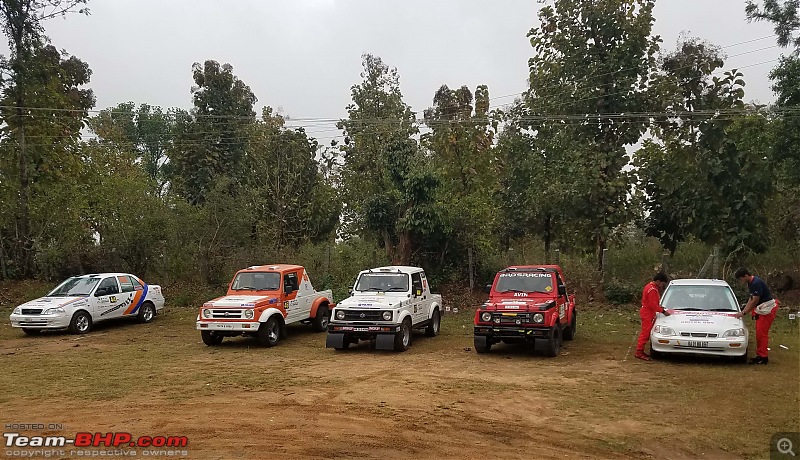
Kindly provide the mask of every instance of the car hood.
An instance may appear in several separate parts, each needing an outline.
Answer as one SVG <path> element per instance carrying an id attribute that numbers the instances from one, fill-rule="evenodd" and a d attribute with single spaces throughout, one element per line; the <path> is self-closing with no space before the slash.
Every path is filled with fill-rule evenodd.
<path id="1" fill-rule="evenodd" d="M 212 308 L 229 308 L 233 307 L 240 308 L 250 308 L 259 307 L 272 304 L 277 304 L 279 300 L 275 297 L 267 296 L 230 295 L 218 298 L 205 303 L 203 307 Z"/>
<path id="2" fill-rule="evenodd" d="M 497 311 L 542 311 L 555 306 L 555 300 L 551 298 L 497 298 L 488 300 L 481 308 L 482 310 Z"/>
<path id="3" fill-rule="evenodd" d="M 743 328 L 745 323 L 741 319 L 734 316 L 735 312 L 689 312 L 669 310 L 670 316 L 659 315 L 656 321 L 657 325 L 672 327 L 677 332 L 716 332 L 721 333 L 727 330 Z"/>
<path id="4" fill-rule="evenodd" d="M 408 299 L 407 295 L 400 296 L 396 295 L 364 296 L 359 295 L 350 297 L 338 303 L 337 307 L 352 309 L 375 309 L 396 308 L 400 306 L 404 301 Z"/>
<path id="5" fill-rule="evenodd" d="M 72 296 L 70 297 L 43 297 L 35 299 L 20 305 L 21 308 L 41 308 L 45 309 L 49 308 L 62 307 L 72 304 L 75 304 L 86 300 L 87 297 L 82 296 L 78 297 Z"/>

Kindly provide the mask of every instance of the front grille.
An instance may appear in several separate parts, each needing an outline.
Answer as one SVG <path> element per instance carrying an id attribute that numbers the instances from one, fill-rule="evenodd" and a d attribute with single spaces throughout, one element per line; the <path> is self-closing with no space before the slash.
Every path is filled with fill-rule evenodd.
<path id="1" fill-rule="evenodd" d="M 212 309 L 212 318 L 217 319 L 238 319 L 242 318 L 243 314 L 243 310 L 237 309 Z"/>
<path id="2" fill-rule="evenodd" d="M 24 308 L 21 311 L 23 315 L 39 315 L 44 310 L 40 309 L 36 309 Z"/>
<path id="3" fill-rule="evenodd" d="M 719 335 L 715 333 L 709 333 L 681 332 L 681 336 L 684 337 L 705 338 L 715 338 Z"/>
<path id="4" fill-rule="evenodd" d="M 349 310 L 345 310 L 345 321 L 384 321 L 382 315 L 383 311 L 371 310 L 357 310 L 353 311 Z"/>
<path id="5" fill-rule="evenodd" d="M 522 313 L 520 314 L 509 315 L 507 314 L 493 314 L 492 321 L 495 324 L 510 324 L 514 325 L 517 324 L 517 320 L 519 320 L 521 324 L 530 323 L 529 317 L 529 313 Z"/>

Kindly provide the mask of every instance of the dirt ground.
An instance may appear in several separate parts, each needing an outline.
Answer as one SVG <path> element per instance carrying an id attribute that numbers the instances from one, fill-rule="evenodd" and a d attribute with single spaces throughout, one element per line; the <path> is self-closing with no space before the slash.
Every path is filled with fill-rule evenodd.
<path id="1" fill-rule="evenodd" d="M 0 329 L 0 421 L 4 423 L 64 423 L 63 430 L 22 433 L 71 436 L 80 431 L 98 432 L 125 431 L 137 436 L 189 436 L 188 456 L 177 453 L 171 458 L 225 459 L 236 458 L 302 459 L 321 458 L 397 459 L 402 458 L 504 459 L 593 458 L 718 459 L 769 458 L 769 438 L 777 431 L 800 431 L 800 357 L 797 325 L 780 318 L 774 327 L 770 365 L 747 366 L 716 359 L 686 358 L 647 363 L 632 359 L 632 345 L 638 326 L 635 310 L 601 309 L 580 312 L 577 340 L 568 342 L 557 359 L 531 354 L 522 348 L 499 345 L 489 355 L 477 355 L 472 348 L 470 311 L 445 317 L 439 338 L 415 335 L 412 348 L 404 353 L 376 352 L 366 343 L 342 353 L 324 348 L 324 334 L 312 333 L 309 326 L 291 326 L 288 339 L 273 349 L 260 348 L 253 339 L 226 339 L 220 347 L 205 347 L 194 329 L 194 311 L 172 310 L 147 326 L 122 322 L 102 325 L 86 336 L 51 333 L 29 338 L 8 325 L 8 307 L 0 309 L 4 324 Z"/>

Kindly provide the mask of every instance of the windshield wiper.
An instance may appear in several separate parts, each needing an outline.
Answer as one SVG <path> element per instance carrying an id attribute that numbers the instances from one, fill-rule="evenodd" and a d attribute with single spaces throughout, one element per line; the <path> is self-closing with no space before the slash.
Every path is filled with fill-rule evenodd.
<path id="1" fill-rule="evenodd" d="M 257 290 L 253 287 L 245 286 L 246 287 L 242 287 L 234 289 L 232 290 Z"/>
<path id="2" fill-rule="evenodd" d="M 704 311 L 698 308 L 673 308 L 673 310 L 680 311 Z"/>
<path id="3" fill-rule="evenodd" d="M 707 311 L 720 312 L 734 312 L 737 310 L 719 308 L 717 309 L 711 309 Z"/>
<path id="4" fill-rule="evenodd" d="M 520 290 L 518 289 L 507 289 L 499 292 L 503 293 L 510 292 L 528 293 L 529 291 Z"/>
<path id="5" fill-rule="evenodd" d="M 387 288 L 386 292 L 401 291 L 405 291 L 408 289 L 401 287 L 392 287 L 388 289 Z"/>

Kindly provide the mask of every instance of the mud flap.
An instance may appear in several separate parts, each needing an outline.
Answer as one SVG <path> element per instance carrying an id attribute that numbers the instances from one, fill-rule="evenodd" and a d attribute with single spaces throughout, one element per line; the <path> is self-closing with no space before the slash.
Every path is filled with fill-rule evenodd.
<path id="1" fill-rule="evenodd" d="M 326 339 L 326 348 L 344 348 L 344 344 L 345 336 L 343 333 L 328 333 Z"/>
<path id="2" fill-rule="evenodd" d="M 487 336 L 481 336 L 475 335 L 474 338 L 474 347 L 477 348 L 481 347 L 485 349 L 489 345 Z"/>
<path id="3" fill-rule="evenodd" d="M 377 334 L 375 344 L 375 349 L 380 350 L 394 350 L 394 334 Z"/>
<path id="4" fill-rule="evenodd" d="M 540 350 L 547 349 L 547 346 L 548 348 L 550 342 L 550 338 L 535 338 L 532 343 L 532 349 L 536 350 Z"/>

